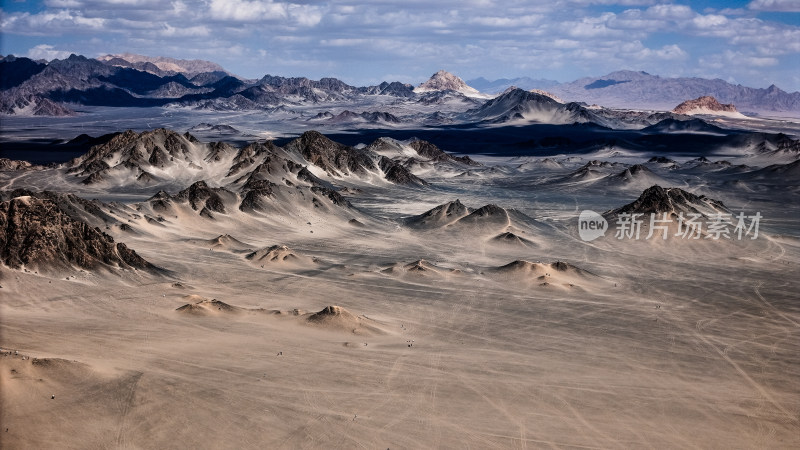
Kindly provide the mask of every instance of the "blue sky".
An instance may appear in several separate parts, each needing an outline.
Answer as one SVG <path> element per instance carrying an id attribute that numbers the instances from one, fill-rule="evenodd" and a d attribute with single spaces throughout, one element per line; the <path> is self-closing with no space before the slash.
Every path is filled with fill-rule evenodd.
<path id="1" fill-rule="evenodd" d="M 333 76 L 355 85 L 375 84 L 385 80 L 419 83 L 441 68 L 468 79 L 481 76 L 491 79 L 523 76 L 568 81 L 587 76 L 598 76 L 619 69 L 642 70 L 663 76 L 693 76 L 716 78 L 755 87 L 766 87 L 773 83 L 787 91 L 800 91 L 800 0 L 695 1 L 629 0 L 340 0 L 324 1 L 304 0 L 3 0 L 0 16 L 0 53 L 44 59 L 63 58 L 74 52 L 91 57 L 122 52 L 214 61 L 242 77 L 257 78 L 267 74 L 315 78 Z"/>

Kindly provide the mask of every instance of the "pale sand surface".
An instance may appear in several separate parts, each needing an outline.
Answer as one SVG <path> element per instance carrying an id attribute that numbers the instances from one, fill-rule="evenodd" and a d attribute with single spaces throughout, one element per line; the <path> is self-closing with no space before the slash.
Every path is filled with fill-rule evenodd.
<path id="1" fill-rule="evenodd" d="M 481 253 L 459 242 L 413 235 L 419 246 L 402 244 L 412 236 L 398 233 L 387 249 L 352 244 L 360 230 L 317 241 L 298 233 L 228 233 L 257 249 L 284 242 L 301 257 L 316 256 L 321 262 L 254 264 L 235 251 L 213 251 L 177 238 L 140 237 L 126 242 L 154 263 L 171 269 L 174 276 L 73 274 L 77 278 L 51 277 L 2 269 L 2 348 L 20 351 L 0 358 L 2 448 L 741 448 L 795 448 L 799 445 L 800 311 L 797 306 L 799 247 L 795 240 L 761 241 L 748 260 L 736 257 L 740 250 L 696 250 L 703 258 L 675 246 L 629 245 L 621 247 L 558 245 L 542 250 L 500 248 Z M 552 262 L 551 253 L 592 274 L 550 273 L 557 280 L 546 285 L 488 270 L 518 259 Z M 309 323 L 307 317 L 328 305 L 339 305 L 370 326 Z M 188 314 L 177 307 L 214 298 L 238 309 Z M 390 267 L 403 267 L 422 258 L 434 262 L 437 253 L 450 255 L 429 271 L 380 271 Z"/>
<path id="2" fill-rule="evenodd" d="M 332 179 L 357 209 L 312 203 L 309 193 L 291 188 L 278 191 L 264 213 L 246 214 L 232 204 L 211 220 L 184 204 L 159 212 L 143 201 L 155 192 L 85 186 L 55 170 L 0 174 L 3 188 L 56 189 L 107 202 L 100 208 L 113 218 L 105 231 L 166 272 L 160 275 L 129 271 L 37 273 L 0 267 L 0 447 L 13 449 L 168 448 L 409 448 L 633 448 L 800 449 L 800 223 L 796 188 L 787 174 L 782 185 L 773 185 L 778 175 L 737 179 L 720 169 L 689 165 L 679 170 L 650 167 L 672 185 L 723 200 L 733 211 L 762 212 L 762 235 L 755 241 L 668 240 L 618 241 L 611 236 L 588 243 L 577 238 L 576 221 L 581 209 L 604 211 L 630 203 L 643 191 L 637 180 L 563 181 L 587 160 L 563 157 L 556 166 L 526 159 L 481 158 L 487 166 L 476 168 L 435 167 L 422 174 L 432 185 L 416 189 L 371 179 Z M 474 210 L 492 203 L 507 209 L 485 218 L 440 216 L 416 230 L 404 220 L 455 199 Z M 331 315 L 311 316 L 334 304 Z M 494 239 L 509 231 L 520 239 Z M 645 156 L 634 155 L 625 161 L 641 163 Z"/>

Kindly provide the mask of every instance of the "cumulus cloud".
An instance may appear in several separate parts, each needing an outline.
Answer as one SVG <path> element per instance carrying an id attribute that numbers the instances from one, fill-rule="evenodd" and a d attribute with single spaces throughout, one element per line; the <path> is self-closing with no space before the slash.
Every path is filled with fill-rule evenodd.
<path id="1" fill-rule="evenodd" d="M 683 20 L 690 19 L 695 16 L 696 13 L 689 7 L 685 5 L 661 4 L 648 8 L 645 12 L 645 17 L 655 18 L 665 20 Z"/>
<path id="2" fill-rule="evenodd" d="M 142 9 L 157 10 L 162 9 L 164 3 L 160 0 L 46 0 L 44 5 L 54 8 L 80 8 L 86 11 L 108 10 L 109 9 L 121 10 Z"/>
<path id="3" fill-rule="evenodd" d="M 37 6 L 1 12 L 0 27 L 6 46 L 20 36 L 46 36 L 39 51 L 60 51 L 45 45 L 54 41 L 87 55 L 130 51 L 139 53 L 215 60 L 233 71 L 249 70 L 241 75 L 256 77 L 265 73 L 327 76 L 337 72 L 350 75 L 352 81 L 372 79 L 385 73 L 428 76 L 430 71 L 446 66 L 464 76 L 513 76 L 568 77 L 580 73 L 598 74 L 628 66 L 659 74 L 691 72 L 699 65 L 710 71 L 713 65 L 728 64 L 726 50 L 752 67 L 799 71 L 800 29 L 789 21 L 766 20 L 759 11 L 790 11 L 797 1 L 756 0 L 739 9 L 694 9 L 686 2 L 655 0 L 374 0 L 45 0 Z M 741 67 L 724 67 L 727 76 L 740 69 L 736 79 L 747 79 Z M 19 39 L 22 53 L 32 45 L 28 39 Z"/>
<path id="4" fill-rule="evenodd" d="M 538 23 L 542 19 L 541 15 L 532 14 L 528 15 L 509 17 L 487 16 L 476 17 L 469 19 L 470 23 L 492 27 L 509 27 L 532 26 Z"/>
<path id="5" fill-rule="evenodd" d="M 77 8 L 83 6 L 83 2 L 78 0 L 48 0 L 44 2 L 46 6 L 50 7 L 59 8 Z"/>
<path id="6" fill-rule="evenodd" d="M 287 7 L 283 4 L 277 4 L 270 1 L 246 0 L 212 0 L 209 5 L 209 13 L 211 18 L 218 20 L 224 20 L 243 22 L 253 22 L 276 19 L 284 19 L 288 18 Z"/>
<path id="7" fill-rule="evenodd" d="M 704 58 L 700 58 L 699 62 L 702 66 L 715 69 L 719 69 L 737 67 L 743 67 L 751 70 L 777 66 L 780 61 L 776 58 L 743 53 L 738 51 L 727 50 L 719 54 L 711 55 Z"/>
<path id="8" fill-rule="evenodd" d="M 205 37 L 211 34 L 210 30 L 205 26 L 178 27 L 174 27 L 165 23 L 161 31 L 161 35 L 165 37 Z"/>
<path id="9" fill-rule="evenodd" d="M 35 14 L 25 13 L 13 13 L 4 15 L 0 24 L 0 30 L 7 32 L 13 32 L 30 35 L 52 35 L 62 33 L 66 31 L 87 32 L 102 30 L 106 23 L 105 19 L 94 17 L 86 17 L 80 12 L 65 9 L 56 11 L 45 11 Z"/>
<path id="10" fill-rule="evenodd" d="M 55 59 L 64 59 L 70 56 L 74 52 L 60 50 L 56 50 L 52 45 L 40 44 L 28 50 L 27 57 L 36 60 L 43 59 L 49 61 Z"/>
<path id="11" fill-rule="evenodd" d="M 561 33 L 573 38 L 589 39 L 596 38 L 621 37 L 625 35 L 625 31 L 613 28 L 608 26 L 609 22 L 613 20 L 615 16 L 613 13 L 606 13 L 596 17 L 586 17 L 578 21 L 569 21 L 561 24 L 558 28 L 562 28 Z"/>
<path id="12" fill-rule="evenodd" d="M 692 22 L 697 28 L 704 29 L 714 28 L 719 27 L 723 27 L 728 24 L 728 20 L 725 16 L 719 15 L 710 14 L 708 15 L 698 15 L 693 18 Z"/>
<path id="13" fill-rule="evenodd" d="M 609 5 L 632 6 L 642 6 L 651 5 L 657 2 L 654 0 L 571 0 L 570 3 L 584 5 Z"/>
<path id="14" fill-rule="evenodd" d="M 636 54 L 639 59 L 648 59 L 653 58 L 659 60 L 682 60 L 687 58 L 688 54 L 677 45 L 673 44 L 663 46 L 657 49 L 653 49 L 645 48 L 641 50 Z"/>
<path id="15" fill-rule="evenodd" d="M 800 3 L 796 0 L 754 0 L 747 5 L 748 9 L 759 11 L 788 12 L 800 12 Z"/>
<path id="16" fill-rule="evenodd" d="M 290 21 L 294 24 L 306 27 L 317 25 L 322 20 L 323 12 L 320 6 L 282 2 L 274 2 L 270 0 L 211 0 L 208 6 L 208 15 L 212 20 L 250 23 L 284 21 Z"/>

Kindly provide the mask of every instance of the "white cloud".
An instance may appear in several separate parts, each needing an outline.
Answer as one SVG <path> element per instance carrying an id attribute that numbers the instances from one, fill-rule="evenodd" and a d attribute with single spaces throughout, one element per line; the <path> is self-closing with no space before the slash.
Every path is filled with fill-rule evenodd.
<path id="1" fill-rule="evenodd" d="M 622 37 L 626 35 L 625 31 L 609 27 L 607 24 L 615 19 L 616 15 L 612 13 L 605 13 L 598 17 L 587 17 L 575 22 L 567 22 L 558 24 L 552 31 L 571 37 L 576 38 L 590 39 L 595 38 Z"/>
<path id="2" fill-rule="evenodd" d="M 754 0 L 747 5 L 748 9 L 759 11 L 788 12 L 800 12 L 800 1 L 796 0 Z"/>
<path id="3" fill-rule="evenodd" d="M 664 20 L 682 20 L 691 19 L 696 13 L 689 7 L 684 5 L 664 4 L 649 7 L 645 12 L 646 17 Z"/>
<path id="4" fill-rule="evenodd" d="M 471 18 L 468 22 L 480 25 L 491 27 L 509 27 L 532 26 L 538 23 L 542 19 L 542 15 L 536 15 L 532 14 L 530 15 L 526 15 L 511 17 L 484 16 Z"/>
<path id="5" fill-rule="evenodd" d="M 565 49 L 572 48 L 577 48 L 581 46 L 581 42 L 576 40 L 570 39 L 554 39 L 551 44 L 555 48 Z"/>
<path id="6" fill-rule="evenodd" d="M 179 27 L 174 27 L 165 23 L 160 33 L 163 37 L 202 37 L 209 36 L 211 33 L 209 29 L 205 26 Z"/>
<path id="7" fill-rule="evenodd" d="M 323 11 L 318 7 L 311 5 L 299 5 L 291 4 L 287 6 L 289 15 L 295 23 L 303 27 L 312 27 L 317 25 L 321 22 L 323 15 Z"/>
<path id="8" fill-rule="evenodd" d="M 48 7 L 53 8 L 59 8 L 82 9 L 85 11 L 94 11 L 112 9 L 123 9 L 127 10 L 138 9 L 157 10 L 163 8 L 164 4 L 163 0 L 47 0 L 43 3 Z"/>
<path id="9" fill-rule="evenodd" d="M 745 70 L 751 70 L 777 66 L 780 62 L 777 58 L 760 56 L 756 55 L 743 53 L 738 51 L 726 50 L 720 54 L 712 55 L 708 57 L 699 59 L 701 66 L 717 70 L 722 69 L 726 69 L 731 70 L 737 68 L 741 68 Z"/>
<path id="10" fill-rule="evenodd" d="M 21 34 L 38 35 L 56 35 L 66 31 L 85 32 L 102 29 L 106 23 L 105 19 L 93 17 L 85 17 L 82 13 L 65 9 L 53 12 L 45 11 L 35 14 L 25 13 L 13 13 L 4 15 L 0 24 L 0 29 L 4 32 L 17 32 Z"/>
<path id="11" fill-rule="evenodd" d="M 324 46 L 337 47 L 348 47 L 369 44 L 372 40 L 364 38 L 339 38 L 335 39 L 326 39 L 320 40 L 320 44 Z"/>
<path id="12" fill-rule="evenodd" d="M 187 6 L 183 1 L 179 0 L 171 3 L 172 9 L 173 14 L 178 15 L 184 14 L 184 13 L 188 11 L 188 7 Z"/>
<path id="13" fill-rule="evenodd" d="M 572 0 L 568 3 L 583 5 L 609 5 L 632 6 L 645 6 L 654 4 L 657 1 L 653 0 Z"/>
<path id="14" fill-rule="evenodd" d="M 309 4 L 299 4 L 283 2 L 275 2 L 271 0 L 211 0 L 208 5 L 208 15 L 211 20 L 247 23 L 260 23 L 288 21 L 288 25 L 298 25 L 304 27 L 312 27 L 318 25 L 322 20 L 324 11 L 322 7 Z"/>
<path id="15" fill-rule="evenodd" d="M 705 29 L 711 28 L 722 27 L 728 24 L 728 20 L 725 16 L 709 14 L 710 15 L 698 15 L 692 19 L 692 23 L 698 28 Z"/>
<path id="16" fill-rule="evenodd" d="M 303 44 L 311 42 L 314 39 L 310 36 L 306 35 L 301 36 L 289 35 L 276 35 L 271 37 L 271 40 L 281 44 Z"/>
<path id="17" fill-rule="evenodd" d="M 78 0 L 48 0 L 44 2 L 46 6 L 56 8 L 78 8 L 83 6 L 83 2 Z"/>
<path id="18" fill-rule="evenodd" d="M 547 72 L 597 74 L 625 67 L 661 74 L 695 72 L 699 60 L 703 70 L 717 70 L 746 81 L 750 73 L 725 59 L 726 49 L 736 55 L 740 63 L 768 74 L 797 69 L 800 51 L 800 27 L 760 17 L 757 11 L 787 9 L 790 2 L 762 0 L 734 9 L 707 8 L 698 13 L 688 1 L 656 0 L 360 0 L 44 0 L 34 13 L 0 11 L 0 30 L 7 48 L 22 53 L 36 43 L 56 42 L 87 55 L 128 51 L 156 56 L 164 54 L 214 60 L 235 71 L 242 68 L 261 71 L 268 56 L 270 73 L 302 75 L 349 73 L 353 78 L 372 79 L 386 73 L 424 74 L 444 66 L 476 75 L 559 77 Z M 59 36 L 31 44 L 18 35 Z M 7 46 L 15 38 L 26 45 L 21 49 Z M 264 73 L 241 73 L 247 76 L 260 76 Z M 60 51 L 45 46 L 40 51 Z"/>
<path id="19" fill-rule="evenodd" d="M 287 7 L 283 4 L 277 4 L 270 1 L 248 0 L 212 0 L 209 5 L 209 13 L 211 18 L 222 21 L 253 22 L 265 21 L 273 19 L 284 19 L 288 18 Z"/>
<path id="20" fill-rule="evenodd" d="M 735 45 L 755 50 L 764 55 L 774 56 L 800 53 L 800 28 L 792 28 L 776 27 L 768 25 L 756 27 L 748 29 L 743 29 L 731 37 L 731 42 Z"/>
<path id="21" fill-rule="evenodd" d="M 74 52 L 67 51 L 57 50 L 51 45 L 44 44 L 40 44 L 30 49 L 27 53 L 27 57 L 36 60 L 42 59 L 47 60 L 60 59 L 64 59 L 70 56 Z"/>
<path id="22" fill-rule="evenodd" d="M 652 50 L 652 55 L 660 59 L 665 60 L 680 60 L 687 59 L 689 55 L 682 49 L 677 45 L 674 44 L 670 45 L 666 45 L 656 50 Z"/>
<path id="23" fill-rule="evenodd" d="M 779 63 L 779 59 L 772 57 L 745 56 L 738 60 L 738 63 L 753 67 L 766 67 L 777 66 Z"/>

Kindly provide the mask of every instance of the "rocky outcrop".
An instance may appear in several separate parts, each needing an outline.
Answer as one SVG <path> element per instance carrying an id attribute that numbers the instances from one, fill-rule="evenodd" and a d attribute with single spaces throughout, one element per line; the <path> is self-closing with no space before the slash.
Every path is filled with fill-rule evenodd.
<path id="1" fill-rule="evenodd" d="M 455 91 L 467 95 L 476 95 L 480 94 L 477 90 L 469 86 L 460 78 L 444 70 L 439 70 L 426 81 L 420 84 L 414 91 L 418 93 L 422 93 L 436 91 Z"/>
<path id="2" fill-rule="evenodd" d="M 550 92 L 544 90 L 538 89 L 530 89 L 529 91 L 533 93 L 546 96 L 560 103 L 566 103 L 565 101 L 556 95 Z"/>
<path id="3" fill-rule="evenodd" d="M 682 213 L 696 213 L 705 214 L 711 212 L 723 212 L 728 210 L 721 201 L 711 199 L 703 195 L 696 195 L 679 188 L 663 188 L 657 184 L 645 190 L 634 202 L 608 212 L 603 215 L 617 215 L 623 213 L 631 214 L 638 213 L 644 214 L 661 213 L 677 214 Z"/>
<path id="4" fill-rule="evenodd" d="M 406 226 L 417 229 L 427 229 L 438 228 L 453 223 L 462 218 L 470 214 L 472 210 L 464 205 L 458 200 L 448 202 L 431 209 L 419 215 L 410 217 L 404 220 Z"/>
<path id="5" fill-rule="evenodd" d="M 717 99 L 712 96 L 701 96 L 701 97 L 691 100 L 684 101 L 673 109 L 672 112 L 678 114 L 691 114 L 704 113 L 725 112 L 734 113 L 738 112 L 733 104 L 721 104 Z"/>
<path id="6" fill-rule="evenodd" d="M 407 168 L 395 161 L 385 156 L 382 156 L 379 161 L 379 167 L 384 173 L 387 180 L 395 184 L 408 185 L 427 185 L 428 183 L 410 172 Z"/>
<path id="7" fill-rule="evenodd" d="M 0 171 L 7 171 L 28 170 L 32 170 L 42 167 L 34 165 L 27 161 L 21 160 L 13 160 L 6 158 L 0 158 Z"/>
<path id="8" fill-rule="evenodd" d="M 445 152 L 440 149 L 435 145 L 429 142 L 422 140 L 415 140 L 407 144 L 411 147 L 421 156 L 435 162 L 455 162 L 473 166 L 480 166 L 480 163 L 478 163 L 467 156 L 456 157 Z"/>
<path id="9" fill-rule="evenodd" d="M 226 190 L 221 188 L 212 188 L 208 186 L 206 182 L 201 180 L 192 184 L 192 185 L 178 193 L 174 198 L 179 201 L 188 201 L 193 210 L 201 210 L 201 215 L 213 218 L 211 212 L 226 213 L 225 204 L 220 194 L 221 192 L 230 193 Z"/>
<path id="10" fill-rule="evenodd" d="M 488 101 L 479 107 L 467 111 L 466 115 L 474 120 L 484 121 L 492 123 L 504 123 L 512 121 L 524 120 L 534 122 L 552 124 L 567 124 L 592 122 L 602 124 L 606 122 L 584 106 L 574 102 L 565 104 L 549 96 L 512 87 L 500 95 Z"/>
<path id="11" fill-rule="evenodd" d="M 115 243 L 113 238 L 83 221 L 74 219 L 59 207 L 57 203 L 51 199 L 32 196 L 19 196 L 0 203 L 0 261 L 11 268 L 18 269 L 24 267 L 47 271 L 69 269 L 74 266 L 86 269 L 109 268 L 117 267 L 150 270 L 157 268 L 122 243 Z"/>
<path id="12" fill-rule="evenodd" d="M 367 171 L 376 169 L 375 164 L 366 151 L 347 146 L 333 141 L 315 131 L 309 131 L 304 133 L 298 138 L 288 143 L 284 148 L 289 151 L 294 151 L 298 153 L 311 163 L 321 168 L 330 174 L 338 176 L 353 174 L 366 174 Z"/>
<path id="13" fill-rule="evenodd" d="M 76 115 L 74 111 L 60 103 L 55 102 L 45 97 L 38 95 L 25 95 L 15 96 L 4 93 L 0 95 L 0 114 L 28 116 L 54 116 L 59 117 Z"/>

